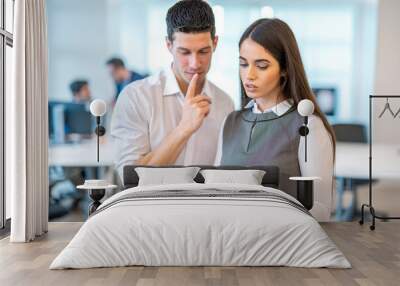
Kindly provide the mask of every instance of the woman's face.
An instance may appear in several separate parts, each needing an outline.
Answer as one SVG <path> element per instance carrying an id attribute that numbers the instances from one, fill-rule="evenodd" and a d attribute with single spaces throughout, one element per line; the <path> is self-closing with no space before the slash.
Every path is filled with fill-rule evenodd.
<path id="1" fill-rule="evenodd" d="M 262 46 L 251 39 L 248 38 L 242 42 L 240 49 L 240 76 L 247 95 L 248 96 L 253 99 L 257 99 L 274 100 L 280 95 L 281 91 L 280 85 L 281 71 L 278 61 Z"/>

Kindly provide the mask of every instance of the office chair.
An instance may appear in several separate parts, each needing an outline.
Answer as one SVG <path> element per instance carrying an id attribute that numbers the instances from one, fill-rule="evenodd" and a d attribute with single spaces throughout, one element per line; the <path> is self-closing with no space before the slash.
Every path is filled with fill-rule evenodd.
<path id="1" fill-rule="evenodd" d="M 336 139 L 337 142 L 348 143 L 367 143 L 366 127 L 364 125 L 360 124 L 333 124 L 332 126 L 335 133 Z"/>

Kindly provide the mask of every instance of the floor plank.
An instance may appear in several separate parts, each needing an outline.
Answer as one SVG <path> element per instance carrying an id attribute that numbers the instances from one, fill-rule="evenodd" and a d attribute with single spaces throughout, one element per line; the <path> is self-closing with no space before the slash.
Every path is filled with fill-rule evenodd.
<path id="1" fill-rule="evenodd" d="M 398 273 L 400 273 L 400 223 L 394 222 L 378 223 L 375 231 L 370 231 L 368 225 L 360 226 L 356 222 L 346 223 L 326 223 L 321 225 L 331 238 L 344 253 L 352 264 L 353 269 L 315 269 L 280 267 L 146 267 L 142 266 L 77 270 L 64 270 L 50 271 L 48 268 L 51 262 L 66 245 L 80 228 L 82 223 L 51 222 L 49 226 L 49 232 L 31 243 L 10 243 L 8 238 L 0 240 L 0 286 L 33 285 L 69 286 L 74 285 L 125 285 L 148 286 L 169 286 L 192 285 L 205 286 L 226 285 L 233 286 L 298 285 L 312 286 L 323 285 L 359 285 L 363 286 L 398 285 Z"/>

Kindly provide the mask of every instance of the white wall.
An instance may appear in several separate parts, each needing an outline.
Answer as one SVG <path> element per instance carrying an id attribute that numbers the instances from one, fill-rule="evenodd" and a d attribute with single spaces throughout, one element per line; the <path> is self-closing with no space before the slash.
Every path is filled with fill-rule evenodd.
<path id="1" fill-rule="evenodd" d="M 379 11 L 378 38 L 376 71 L 375 84 L 375 93 L 390 94 L 400 94 L 400 1 L 396 0 L 381 0 L 379 3 Z"/>
<path id="2" fill-rule="evenodd" d="M 396 0 L 380 0 L 379 5 L 378 18 L 379 16 L 378 28 L 375 83 L 374 93 L 385 95 L 400 95 L 400 6 L 400 1 Z M 374 101 L 373 138 L 375 142 L 400 143 L 400 118 L 393 119 L 392 117 L 387 116 L 377 119 L 378 114 L 383 110 L 385 100 Z M 400 99 L 392 99 L 390 103 L 395 112 L 400 108 Z"/>
<path id="3" fill-rule="evenodd" d="M 368 124 L 369 115 L 368 110 L 369 106 L 368 97 L 374 91 L 374 83 L 376 59 L 375 57 L 377 44 L 378 0 L 361 1 L 355 5 L 355 28 L 353 56 L 353 76 L 354 83 L 351 90 L 352 98 L 351 104 L 353 107 L 351 111 L 352 116 L 362 123 Z"/>
<path id="4" fill-rule="evenodd" d="M 110 98 L 113 94 L 113 84 L 107 73 L 106 67 L 104 63 L 109 56 L 111 49 L 108 44 L 107 27 L 107 12 L 108 4 L 106 0 L 70 0 L 66 1 L 52 0 L 47 0 L 48 29 L 49 67 L 49 95 L 50 99 L 69 100 L 73 97 L 69 89 L 69 83 L 77 78 L 85 78 L 89 80 L 93 96 L 99 98 Z"/>
<path id="5" fill-rule="evenodd" d="M 70 100 L 72 96 L 68 86 L 71 81 L 78 78 L 84 78 L 89 79 L 93 97 L 111 100 L 115 94 L 114 85 L 108 73 L 105 63 L 112 56 L 122 56 L 128 67 L 140 72 L 147 72 L 147 13 L 148 5 L 143 5 L 144 1 L 138 0 L 47 0 L 49 51 L 49 95 L 50 99 Z"/>
<path id="6" fill-rule="evenodd" d="M 140 72 L 147 72 L 148 66 L 147 62 L 148 46 L 148 27 L 147 23 L 148 5 L 142 5 L 143 1 L 121 0 L 121 4 L 120 8 L 121 10 L 119 26 L 120 40 L 120 55 L 124 55 L 128 66 Z M 158 19 L 158 21 L 162 21 L 164 19 Z"/>

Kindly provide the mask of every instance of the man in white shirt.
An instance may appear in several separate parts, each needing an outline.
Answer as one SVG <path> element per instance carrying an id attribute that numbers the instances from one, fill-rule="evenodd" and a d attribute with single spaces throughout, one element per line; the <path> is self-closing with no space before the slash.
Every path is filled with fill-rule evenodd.
<path id="1" fill-rule="evenodd" d="M 173 57 L 172 67 L 156 75 L 131 83 L 121 92 L 114 110 L 111 132 L 115 145 L 116 166 L 122 179 L 123 166 L 132 164 L 143 165 L 189 165 L 194 164 L 201 165 L 214 163 L 217 148 L 218 136 L 223 120 L 234 108 L 232 100 L 221 90 L 206 79 L 211 63 L 212 55 L 217 45 L 218 38 L 215 34 L 215 19 L 211 8 L 205 1 L 197 0 L 184 0 L 178 2 L 168 10 L 166 19 L 168 36 L 166 40 L 167 46 Z"/>

